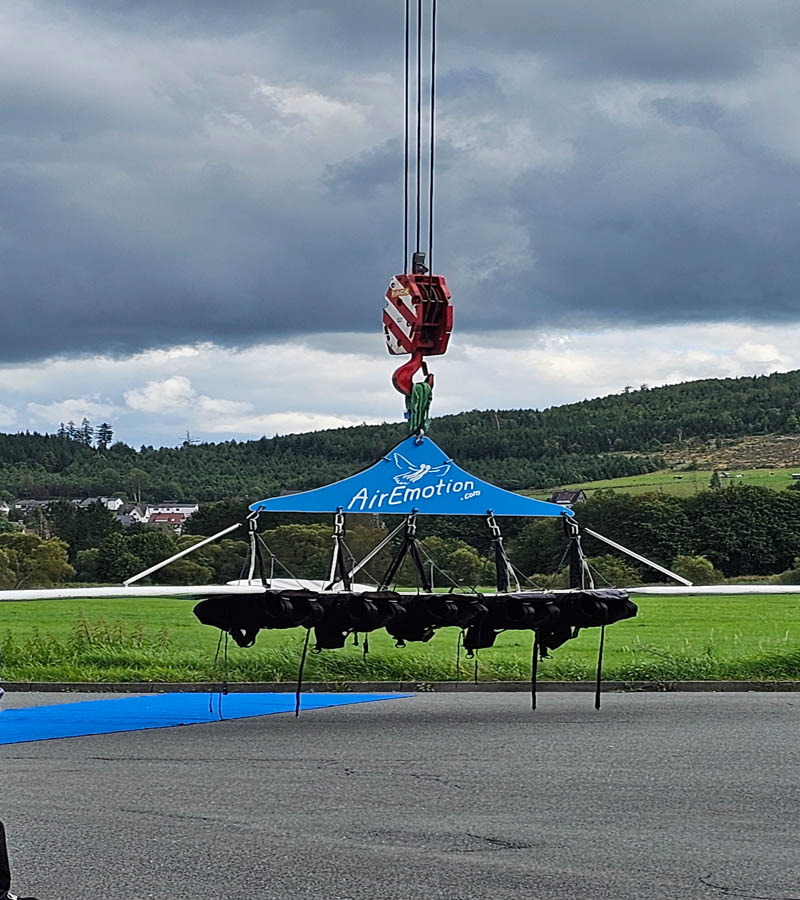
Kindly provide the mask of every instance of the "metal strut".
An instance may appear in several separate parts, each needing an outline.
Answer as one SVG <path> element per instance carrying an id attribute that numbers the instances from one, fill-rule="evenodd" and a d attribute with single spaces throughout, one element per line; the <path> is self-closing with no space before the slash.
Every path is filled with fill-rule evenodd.
<path id="1" fill-rule="evenodd" d="M 496 575 L 496 584 L 498 593 L 507 593 L 512 580 L 514 581 L 516 590 L 520 591 L 520 585 L 513 567 L 507 555 L 504 545 L 503 537 L 492 510 L 487 510 L 487 522 L 491 535 L 491 541 L 494 552 Z"/>
<path id="2" fill-rule="evenodd" d="M 336 583 L 341 582 L 346 591 L 351 590 L 352 580 L 352 574 L 345 560 L 346 547 L 344 543 L 345 521 L 343 510 L 340 506 L 335 513 L 333 536 L 333 549 L 329 577 L 325 590 L 331 590 Z"/>
<path id="3" fill-rule="evenodd" d="M 385 590 L 393 584 L 397 573 L 407 554 L 411 557 L 419 576 L 421 585 L 425 592 L 430 592 L 432 588 L 431 582 L 423 564 L 417 543 L 417 514 L 415 510 L 406 518 L 403 538 L 380 583 L 379 590 Z"/>
<path id="4" fill-rule="evenodd" d="M 248 574 L 248 584 L 253 583 L 256 567 L 262 586 L 269 588 L 274 572 L 274 556 L 271 555 L 270 572 L 268 577 L 266 573 L 264 560 L 261 548 L 261 543 L 258 534 L 258 520 L 259 514 L 256 510 L 247 517 L 247 521 L 250 550 L 250 556 Z"/>
<path id="5" fill-rule="evenodd" d="M 563 520 L 565 532 L 568 539 L 569 577 L 569 588 L 584 589 L 588 586 L 591 590 L 595 588 L 594 580 L 583 552 L 581 540 L 581 528 L 575 518 L 565 516 Z"/>

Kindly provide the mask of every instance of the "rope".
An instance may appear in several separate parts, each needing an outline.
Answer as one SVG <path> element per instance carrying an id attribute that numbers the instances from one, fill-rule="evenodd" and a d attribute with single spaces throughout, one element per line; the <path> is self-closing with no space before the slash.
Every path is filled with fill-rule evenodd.
<path id="1" fill-rule="evenodd" d="M 429 136 L 430 140 L 429 159 L 429 199 L 428 222 L 428 269 L 432 279 L 433 267 L 433 228 L 434 206 L 434 158 L 435 136 L 435 83 L 436 47 L 437 0 L 432 0 L 431 23 L 431 50 L 430 73 L 430 117 Z"/>
<path id="2" fill-rule="evenodd" d="M 222 644 L 224 638 L 223 678 L 220 689 L 217 693 L 218 701 L 218 718 L 222 721 L 222 695 L 228 693 L 228 644 L 229 632 L 220 630 L 220 633 L 212 667 L 213 670 L 216 670 Z M 213 701 L 214 693 L 209 693 L 209 715 L 213 715 Z"/>
<path id="3" fill-rule="evenodd" d="M 408 267 L 409 251 L 409 124 L 410 99 L 409 95 L 410 89 L 410 0 L 405 1 L 405 47 L 404 70 L 404 100 L 405 104 L 404 127 L 404 208 L 403 212 L 404 222 L 404 251 L 402 272 L 406 272 Z"/>
<path id="4" fill-rule="evenodd" d="M 547 590 L 543 586 L 534 581 L 528 576 L 523 573 L 522 570 L 517 567 L 509 560 L 509 564 L 514 575 L 517 586 L 517 590 L 520 590 L 519 577 L 521 577 L 523 581 L 537 590 Z"/>
<path id="5" fill-rule="evenodd" d="M 416 114 L 416 217 L 415 248 L 418 252 L 420 248 L 421 218 L 421 127 L 422 105 L 422 0 L 418 0 L 417 5 L 417 81 Z"/>
<path id="6" fill-rule="evenodd" d="M 446 570 L 443 570 L 430 555 L 425 548 L 423 543 L 419 541 L 418 546 L 422 554 L 435 570 L 451 583 L 451 593 L 453 588 L 458 589 L 461 587 Z M 477 589 L 474 585 L 469 588 L 472 593 L 479 594 Z"/>
<path id="7" fill-rule="evenodd" d="M 347 552 L 351 565 L 351 576 L 352 574 L 352 570 L 357 563 L 357 561 L 352 551 L 346 542 L 342 541 L 342 546 Z M 360 571 L 365 573 L 370 580 L 377 588 L 379 585 L 379 581 L 365 566 L 361 566 Z"/>
<path id="8" fill-rule="evenodd" d="M 260 535 L 257 536 L 258 541 L 269 554 L 271 559 L 271 570 L 270 579 L 271 581 L 274 570 L 274 563 L 277 562 L 290 578 L 297 582 L 298 587 L 302 588 L 302 582 L 271 550 Z"/>

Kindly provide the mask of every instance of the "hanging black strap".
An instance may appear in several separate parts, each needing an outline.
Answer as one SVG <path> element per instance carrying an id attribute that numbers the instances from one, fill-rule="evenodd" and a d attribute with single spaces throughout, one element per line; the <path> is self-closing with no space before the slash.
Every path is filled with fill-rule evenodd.
<path id="1" fill-rule="evenodd" d="M 598 652 L 596 679 L 595 704 L 594 705 L 596 710 L 601 709 L 601 690 L 602 668 L 605 633 L 605 625 L 601 625 L 600 638 Z"/>
<path id="2" fill-rule="evenodd" d="M 345 547 L 343 537 L 337 537 L 338 548 L 337 565 L 337 570 L 338 578 L 341 582 L 345 591 L 350 591 L 352 584 L 349 567 L 345 558 Z"/>
<path id="3" fill-rule="evenodd" d="M 0 822 L 0 897 L 5 896 L 6 893 L 10 891 L 11 885 L 11 878 L 10 865 L 7 850 L 5 828 L 2 822 Z"/>
<path id="4" fill-rule="evenodd" d="M 540 653 L 538 631 L 533 630 L 533 639 L 531 663 L 531 709 L 535 711 L 537 707 L 537 686 L 538 664 Z"/>
<path id="5" fill-rule="evenodd" d="M 295 718 L 299 717 L 304 668 L 306 661 L 311 631 L 310 627 L 306 629 L 306 634 L 304 642 L 299 666 L 295 701 Z"/>

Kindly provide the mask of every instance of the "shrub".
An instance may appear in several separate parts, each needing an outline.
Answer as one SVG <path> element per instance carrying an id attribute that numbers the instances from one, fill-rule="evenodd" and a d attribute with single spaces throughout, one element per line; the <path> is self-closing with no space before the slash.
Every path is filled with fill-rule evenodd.
<path id="1" fill-rule="evenodd" d="M 716 569 L 711 561 L 704 556 L 679 555 L 672 563 L 672 570 L 697 585 L 719 584 L 724 581 L 723 573 Z"/>

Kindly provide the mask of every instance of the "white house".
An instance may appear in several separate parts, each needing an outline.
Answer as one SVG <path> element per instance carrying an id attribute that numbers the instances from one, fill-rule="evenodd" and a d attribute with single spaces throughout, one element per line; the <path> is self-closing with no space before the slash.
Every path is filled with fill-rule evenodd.
<path id="1" fill-rule="evenodd" d="M 80 501 L 80 508 L 87 508 L 96 503 L 100 503 L 107 509 L 113 512 L 117 512 L 124 502 L 120 497 L 90 497 Z"/>
<path id="2" fill-rule="evenodd" d="M 155 514 L 169 514 L 180 515 L 187 519 L 196 512 L 199 508 L 198 504 L 186 502 L 168 500 L 157 503 L 153 503 L 147 504 L 147 509 L 146 513 L 147 517 L 146 522 Z"/>
<path id="3" fill-rule="evenodd" d="M 115 512 L 115 517 L 125 528 L 129 527 L 133 524 L 147 523 L 147 511 L 145 505 L 126 503 L 120 506 Z"/>

